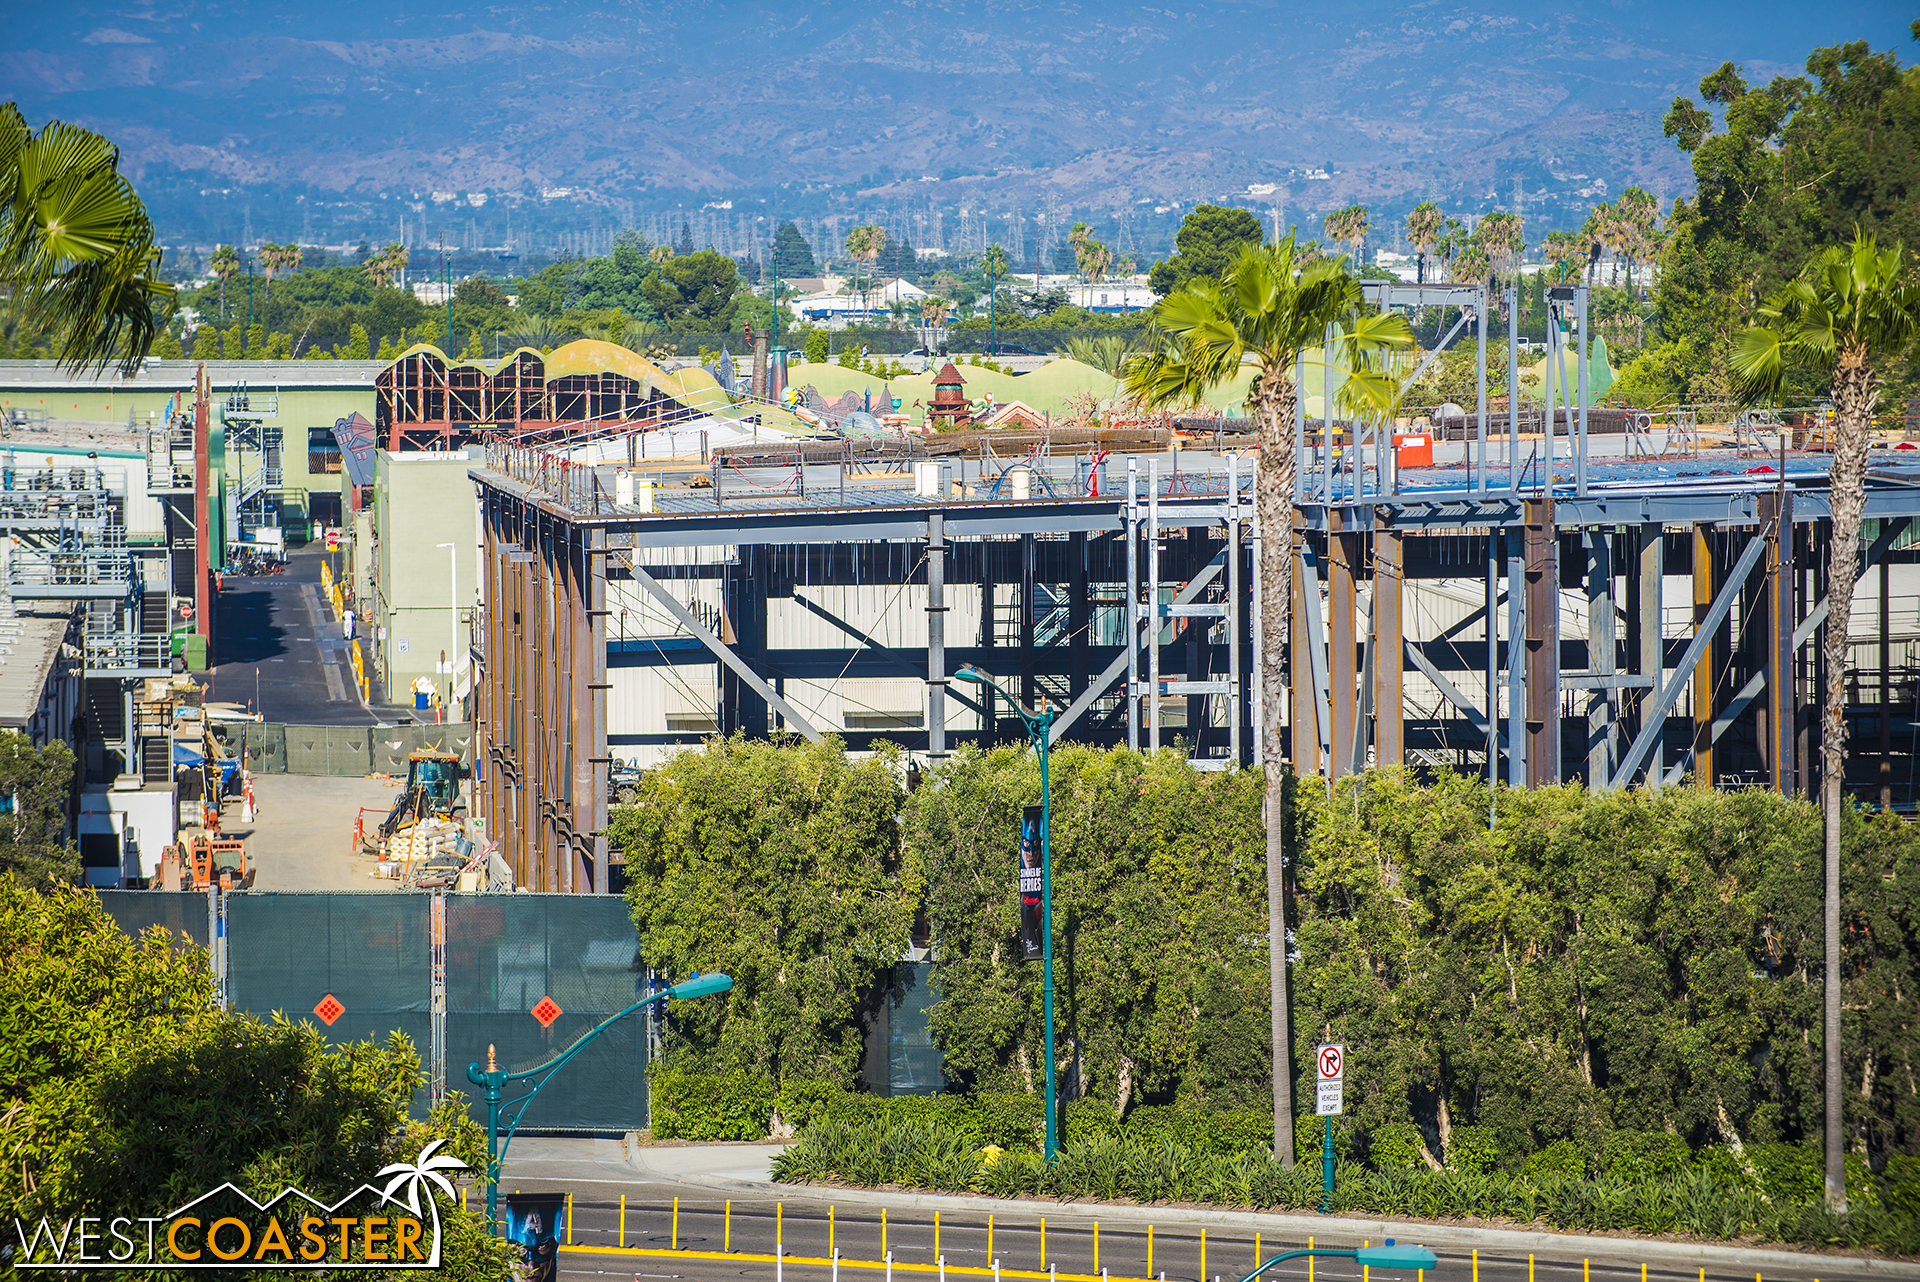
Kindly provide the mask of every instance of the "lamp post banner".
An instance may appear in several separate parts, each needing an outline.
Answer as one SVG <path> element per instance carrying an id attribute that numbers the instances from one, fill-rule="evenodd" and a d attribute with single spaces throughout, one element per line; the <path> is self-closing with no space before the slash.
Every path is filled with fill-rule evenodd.
<path id="1" fill-rule="evenodd" d="M 507 1198 L 506 1238 L 526 1249 L 528 1260 L 525 1275 L 529 1282 L 553 1282 L 557 1275 L 557 1259 L 559 1222 L 564 1212 L 565 1195 L 560 1193 L 522 1194 L 516 1192 Z"/>
<path id="2" fill-rule="evenodd" d="M 1022 816 L 1018 868 L 1018 884 L 1020 900 L 1020 933 L 1025 961 L 1043 959 L 1047 926 L 1043 919 L 1042 853 L 1041 840 L 1043 809 L 1041 805 L 1025 806 Z"/>

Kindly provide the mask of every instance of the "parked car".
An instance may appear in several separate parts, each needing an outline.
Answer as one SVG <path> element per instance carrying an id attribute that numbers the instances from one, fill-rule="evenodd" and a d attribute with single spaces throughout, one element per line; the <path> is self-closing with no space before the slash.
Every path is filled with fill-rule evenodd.
<path id="1" fill-rule="evenodd" d="M 645 773 L 634 762 L 615 758 L 609 764 L 609 792 L 614 803 L 623 805 L 632 804 L 637 800 Z"/>
<path id="2" fill-rule="evenodd" d="M 995 343 L 985 346 L 982 354 L 990 356 L 1035 356 L 1043 354 L 1022 345 L 1006 343 Z"/>

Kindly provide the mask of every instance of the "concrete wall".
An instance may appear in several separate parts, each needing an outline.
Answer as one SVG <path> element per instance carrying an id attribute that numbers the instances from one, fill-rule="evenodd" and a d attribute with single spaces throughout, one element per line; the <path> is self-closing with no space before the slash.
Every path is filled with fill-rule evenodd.
<path id="1" fill-rule="evenodd" d="M 384 682 L 392 702 L 411 704 L 410 684 L 420 676 L 436 677 L 443 699 L 447 699 L 449 680 L 460 682 L 465 673 L 468 630 L 463 615 L 475 605 L 480 555 L 476 492 L 467 472 L 482 460 L 483 451 L 476 446 L 469 451 L 399 453 L 377 452 L 372 539 L 372 623 Z M 453 656 L 456 671 L 453 676 L 435 671 L 444 650 Z"/>
<path id="2" fill-rule="evenodd" d="M 243 381 L 254 395 L 279 395 L 278 414 L 263 421 L 283 429 L 283 500 L 288 521 L 305 520 L 309 490 L 337 493 L 340 483 L 337 475 L 308 473 L 308 430 L 332 427 L 335 421 L 357 411 L 370 420 L 375 417 L 374 379 L 388 362 L 284 361 L 207 362 L 217 404 L 226 391 Z M 170 398 L 177 394 L 190 403 L 197 361 L 150 361 L 135 379 L 74 377 L 49 361 L 0 361 L 0 413 L 18 407 L 45 412 L 49 418 L 70 418 L 159 427 Z M 247 452 L 244 463 L 249 471 L 258 466 L 257 456 Z M 229 469 L 237 474 L 241 458 L 231 455 Z"/>

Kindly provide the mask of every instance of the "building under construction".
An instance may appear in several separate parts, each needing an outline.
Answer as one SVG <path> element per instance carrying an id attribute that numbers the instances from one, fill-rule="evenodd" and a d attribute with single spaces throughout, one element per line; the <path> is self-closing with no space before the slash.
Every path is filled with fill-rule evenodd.
<path id="1" fill-rule="evenodd" d="M 1408 426 L 1298 416 L 1293 426 L 1300 465 L 1288 530 L 1262 529 L 1253 505 L 1256 451 L 1240 420 L 895 438 L 786 440 L 696 449 L 668 447 L 661 401 L 640 397 L 577 434 L 534 438 L 502 426 L 473 475 L 481 505 L 483 604 L 474 625 L 476 797 L 520 883 L 534 891 L 608 891 L 608 767 L 614 758 L 646 760 L 714 734 L 841 736 L 856 750 L 886 740 L 935 762 L 961 743 L 1022 742 L 1022 722 L 981 686 L 950 681 L 963 664 L 988 672 L 1027 702 L 1061 705 L 1054 739 L 1179 750 L 1202 770 L 1262 764 L 1256 657 L 1277 646 L 1289 677 L 1282 739 L 1300 771 L 1337 776 L 1379 764 L 1470 771 L 1521 787 L 1579 779 L 1596 788 L 1692 781 L 1806 793 L 1816 786 L 1828 515 L 1824 417 L 1819 409 L 1758 414 L 1711 406 L 1654 415 L 1588 407 L 1583 289 L 1550 292 L 1567 346 L 1547 353 L 1548 385 L 1531 407 L 1487 398 Z M 1898 419 L 1882 424 L 1854 615 L 1848 789 L 1881 804 L 1913 804 L 1917 633 L 1911 523 L 1920 513 L 1920 478 Z M 1262 635 L 1258 548 L 1278 536 L 1294 550 L 1291 635 Z M 1449 305 L 1475 320 L 1497 302 L 1476 286 L 1382 289 L 1384 305 Z"/>

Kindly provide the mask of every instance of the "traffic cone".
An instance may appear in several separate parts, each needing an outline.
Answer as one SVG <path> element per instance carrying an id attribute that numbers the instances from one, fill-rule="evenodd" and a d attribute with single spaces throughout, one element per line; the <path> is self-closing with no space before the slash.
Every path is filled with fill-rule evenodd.
<path id="1" fill-rule="evenodd" d="M 250 772 L 243 772 L 243 788 L 241 816 L 243 822 L 250 824 L 254 821 L 256 812 L 253 785 Z"/>

